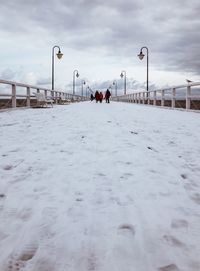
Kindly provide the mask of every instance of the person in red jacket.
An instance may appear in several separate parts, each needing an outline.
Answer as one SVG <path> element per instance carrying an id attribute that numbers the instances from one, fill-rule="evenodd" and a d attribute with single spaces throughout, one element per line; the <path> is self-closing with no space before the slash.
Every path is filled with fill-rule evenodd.
<path id="1" fill-rule="evenodd" d="M 103 97 L 102 91 L 101 93 L 100 91 L 99 96 L 100 103 L 102 103 Z"/>
<path id="2" fill-rule="evenodd" d="M 95 96 L 96 102 L 100 101 L 100 95 L 98 91 L 98 89 L 95 93 Z"/>

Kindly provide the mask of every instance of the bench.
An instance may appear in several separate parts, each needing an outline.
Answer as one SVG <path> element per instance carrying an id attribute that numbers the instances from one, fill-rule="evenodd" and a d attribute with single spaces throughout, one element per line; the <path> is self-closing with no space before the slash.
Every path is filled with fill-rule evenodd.
<path id="1" fill-rule="evenodd" d="M 43 93 L 32 93 L 35 95 L 37 102 L 36 107 L 41 107 L 46 106 L 47 108 L 48 104 L 52 104 L 51 105 L 53 108 L 53 104 L 54 100 L 52 98 L 48 98 L 47 96 L 47 99 Z"/>
<path id="2" fill-rule="evenodd" d="M 57 99 L 57 103 L 60 104 L 64 105 L 65 104 L 69 104 L 70 102 L 70 100 L 68 99 L 63 98 L 65 97 L 59 96 Z"/>

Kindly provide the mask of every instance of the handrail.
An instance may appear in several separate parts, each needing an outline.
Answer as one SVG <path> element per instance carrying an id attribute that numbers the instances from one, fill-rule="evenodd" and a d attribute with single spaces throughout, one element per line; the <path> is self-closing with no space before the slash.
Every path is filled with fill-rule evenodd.
<path id="1" fill-rule="evenodd" d="M 173 108 L 181 107 L 186 109 L 187 110 L 193 109 L 198 110 L 200 110 L 200 82 L 192 82 L 187 84 L 160 89 L 147 91 L 139 91 L 124 95 L 111 97 L 113 101 L 120 101 L 125 102 L 136 103 L 141 104 L 139 103 L 157 106 L 163 106 L 161 107 L 167 106 Z M 177 94 L 177 90 L 182 88 L 186 90 L 181 94 Z M 199 86 L 198 93 L 193 93 L 191 92 L 195 89 L 193 88 L 196 87 Z"/>
<path id="2" fill-rule="evenodd" d="M 25 106 L 30 107 L 31 105 L 31 98 L 35 97 L 35 96 L 31 94 L 31 89 L 35 90 L 38 92 L 43 92 L 45 95 L 46 98 L 50 93 L 50 95 L 54 100 L 56 104 L 58 103 L 61 96 L 65 99 L 72 101 L 70 102 L 77 101 L 85 101 L 89 99 L 88 97 L 78 95 L 74 95 L 70 93 L 68 93 L 64 91 L 53 90 L 46 88 L 41 87 L 22 83 L 11 81 L 0 79 L 0 98 L 3 97 L 9 97 L 11 101 L 11 107 L 16 109 L 17 105 L 17 98 L 25 98 L 26 102 Z M 6 90 L 7 93 L 1 91 L 1 85 L 8 85 L 10 86 L 10 90 Z M 16 88 L 21 87 L 26 89 L 26 93 L 24 94 L 19 93 L 18 89 Z M 4 105 L 4 109 L 5 108 L 9 107 L 8 102 Z M 2 104 L 5 99 L 5 98 L 0 100 Z"/>

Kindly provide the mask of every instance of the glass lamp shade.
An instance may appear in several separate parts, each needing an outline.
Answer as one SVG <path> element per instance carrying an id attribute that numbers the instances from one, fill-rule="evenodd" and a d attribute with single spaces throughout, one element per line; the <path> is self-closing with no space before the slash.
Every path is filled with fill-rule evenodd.
<path id="1" fill-rule="evenodd" d="M 138 56 L 141 61 L 143 59 L 145 55 L 141 52 L 140 53 Z"/>
<path id="2" fill-rule="evenodd" d="M 123 74 L 122 72 L 120 75 L 122 79 L 124 75 Z"/>
<path id="3" fill-rule="evenodd" d="M 58 59 L 61 59 L 63 55 L 59 49 L 59 52 L 57 54 Z"/>
<path id="4" fill-rule="evenodd" d="M 79 77 L 79 73 L 77 71 L 76 75 L 77 79 Z"/>

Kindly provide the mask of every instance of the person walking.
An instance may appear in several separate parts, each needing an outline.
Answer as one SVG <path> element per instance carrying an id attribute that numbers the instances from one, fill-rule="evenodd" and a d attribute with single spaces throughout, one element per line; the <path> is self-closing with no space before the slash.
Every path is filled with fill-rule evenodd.
<path id="1" fill-rule="evenodd" d="M 100 95 L 98 91 L 98 89 L 95 93 L 96 104 L 98 101 L 100 101 Z"/>
<path id="2" fill-rule="evenodd" d="M 109 89 L 107 89 L 105 95 L 106 103 L 110 103 L 110 99 L 109 101 L 111 94 L 110 92 Z"/>
<path id="3" fill-rule="evenodd" d="M 101 92 L 100 91 L 99 96 L 100 103 L 102 103 L 103 97 L 103 93 Z"/>
<path id="4" fill-rule="evenodd" d="M 93 94 L 91 94 L 90 99 L 92 102 L 94 99 L 94 98 Z"/>

